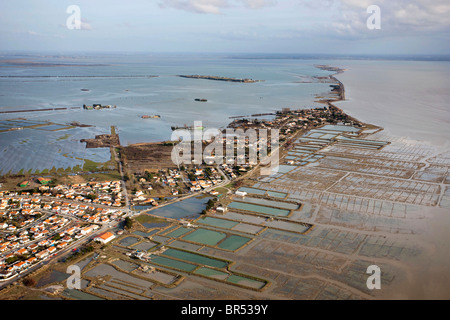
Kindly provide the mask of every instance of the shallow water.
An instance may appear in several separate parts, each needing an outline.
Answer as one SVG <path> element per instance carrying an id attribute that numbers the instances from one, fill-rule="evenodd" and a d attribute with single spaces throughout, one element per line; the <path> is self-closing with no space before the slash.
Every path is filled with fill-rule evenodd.
<path id="1" fill-rule="evenodd" d="M 198 223 L 212 226 L 219 227 L 227 229 L 230 229 L 240 223 L 232 221 L 227 220 L 214 218 L 210 217 L 202 217 L 196 222 Z"/>
<path id="2" fill-rule="evenodd" d="M 151 262 L 164 266 L 175 269 L 189 272 L 194 270 L 197 266 L 192 264 L 176 260 L 161 256 L 154 256 L 151 258 Z"/>
<path id="3" fill-rule="evenodd" d="M 449 143 L 448 139 L 450 132 L 449 126 L 450 120 L 450 109 L 447 104 L 450 99 L 450 93 L 448 89 L 448 84 L 450 80 L 450 62 L 446 61 L 432 62 L 420 61 L 342 61 L 339 66 L 349 69 L 336 77 L 343 82 L 346 90 L 346 101 L 337 103 L 338 106 L 358 119 L 370 123 L 384 127 L 386 131 L 393 135 L 415 140 L 424 141 L 441 146 Z"/>
<path id="4" fill-rule="evenodd" d="M 65 289 L 62 294 L 63 295 L 68 298 L 79 300 L 104 300 L 104 299 L 88 293 L 73 289 Z"/>
<path id="5" fill-rule="evenodd" d="M 227 237 L 225 233 L 210 230 L 199 228 L 191 233 L 190 233 L 183 237 L 183 240 L 191 241 L 194 242 L 208 245 L 213 246 L 215 245 L 224 238 Z"/>
<path id="6" fill-rule="evenodd" d="M 40 279 L 36 285 L 38 288 L 43 287 L 47 285 L 55 282 L 59 282 L 67 279 L 70 275 L 70 274 L 62 272 L 56 270 L 52 270 L 51 272 Z"/>
<path id="7" fill-rule="evenodd" d="M 200 255 L 184 251 L 173 249 L 168 249 L 162 254 L 167 256 L 172 257 L 186 261 L 202 265 L 205 265 L 217 268 L 224 268 L 228 265 L 226 262 L 214 259 Z"/>
<path id="8" fill-rule="evenodd" d="M 176 219 L 191 218 L 195 218 L 199 217 L 202 211 L 206 208 L 206 204 L 211 197 L 192 197 L 185 200 L 164 206 L 164 207 L 157 208 L 151 211 L 151 214 L 163 217 L 171 218 Z"/>
<path id="9" fill-rule="evenodd" d="M 71 129 L 66 131 L 78 133 L 84 138 L 93 138 L 95 134 L 109 133 L 112 125 L 117 126 L 122 144 L 168 140 L 172 133 L 170 127 L 174 125 L 192 124 L 196 121 L 202 121 L 204 126 L 215 128 L 225 127 L 230 121 L 229 116 L 243 116 L 274 111 L 285 106 L 312 106 L 315 93 L 330 91 L 327 83 L 298 83 L 299 76 L 304 77 L 326 75 L 330 73 L 313 67 L 317 61 L 281 60 L 262 60 L 232 59 L 216 55 L 203 56 L 200 60 L 197 56 L 181 55 L 174 57 L 166 55 L 111 55 L 107 57 L 92 55 L 73 59 L 86 63 L 102 63 L 102 66 L 85 66 L 81 68 L 52 66 L 0 68 L 0 111 L 38 109 L 53 107 L 78 107 L 73 110 L 0 114 L 0 120 L 22 117 L 38 121 L 46 120 L 64 124 L 74 121 L 96 127 Z M 56 160 L 48 169 L 78 165 L 76 161 L 66 162 L 56 156 L 55 150 L 48 149 L 47 141 L 60 136 L 63 131 L 56 132 L 40 130 L 24 129 L 20 133 L 14 132 L 0 133 L 0 150 L 7 154 L 4 160 L 23 163 L 25 154 L 38 150 L 44 150 Z M 265 80 L 257 83 L 240 83 L 180 78 L 177 74 L 199 74 L 241 78 L 249 78 Z M 117 109 L 81 110 L 83 104 L 91 105 L 95 103 L 117 105 Z M 17 143 L 30 135 L 38 135 L 37 139 L 24 145 L 27 149 L 11 150 Z M 4 172 L 20 170 L 19 166 L 9 167 L 7 161 L 2 161 L 0 167 Z M 74 143 L 66 150 L 79 150 L 85 145 L 74 137 Z M 141 115 L 161 114 L 161 119 L 142 119 Z M 32 170 L 46 168 L 45 162 L 38 162 Z M 207 103 L 197 103 L 195 98 L 207 98 Z M 58 58 L 47 57 L 48 62 L 58 62 Z M 86 155 L 88 159 L 94 160 L 90 150 Z M 156 75 L 159 77 L 144 77 L 149 75 Z"/>
<path id="10" fill-rule="evenodd" d="M 280 209 L 264 206 L 254 204 L 239 202 L 234 202 L 230 203 L 229 208 L 241 209 L 242 210 L 251 211 L 259 213 L 273 215 L 278 216 L 286 216 L 289 214 L 290 210 Z"/>
<path id="11" fill-rule="evenodd" d="M 235 235 L 231 235 L 218 245 L 218 248 L 234 251 L 240 248 L 252 239 Z"/>
<path id="12" fill-rule="evenodd" d="M 138 242 L 139 240 L 139 239 L 135 237 L 130 236 L 125 238 L 124 238 L 118 242 L 122 246 L 130 246 Z"/>

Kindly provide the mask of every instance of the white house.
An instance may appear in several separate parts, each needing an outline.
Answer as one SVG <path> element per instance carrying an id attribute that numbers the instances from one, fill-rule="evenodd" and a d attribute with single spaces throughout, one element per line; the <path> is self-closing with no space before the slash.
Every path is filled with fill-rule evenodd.
<path id="1" fill-rule="evenodd" d="M 240 191 L 236 191 L 235 194 L 236 195 L 241 197 L 245 197 L 247 194 L 247 192 Z"/>
<path id="2" fill-rule="evenodd" d="M 225 213 L 227 210 L 227 208 L 221 207 L 217 207 L 216 210 L 218 212 Z"/>
<path id="3" fill-rule="evenodd" d="M 95 238 L 95 240 L 104 244 L 108 243 L 109 242 L 115 238 L 115 236 L 114 234 L 110 232 L 107 232 Z"/>

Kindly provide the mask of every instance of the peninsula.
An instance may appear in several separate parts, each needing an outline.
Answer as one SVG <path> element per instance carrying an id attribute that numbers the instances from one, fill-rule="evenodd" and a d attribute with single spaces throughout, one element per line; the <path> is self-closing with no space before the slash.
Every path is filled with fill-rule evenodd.
<path id="1" fill-rule="evenodd" d="M 203 79 L 208 80 L 225 81 L 232 82 L 247 83 L 251 83 L 262 82 L 265 80 L 256 80 L 245 78 L 246 79 L 235 78 L 223 77 L 215 76 L 195 75 L 178 75 L 178 77 L 196 79 Z"/>
<path id="2" fill-rule="evenodd" d="M 447 177 L 448 159 L 437 153 L 430 155 L 419 145 L 413 147 L 401 140 L 389 141 L 382 128 L 355 119 L 332 103 L 344 99 L 344 85 L 331 75 L 326 79 L 332 89 L 321 98 L 322 107 L 306 108 L 283 108 L 270 114 L 255 114 L 251 116 L 274 115 L 272 119 L 252 119 L 248 117 L 233 117 L 227 128 L 238 130 L 278 129 L 279 144 L 273 144 L 273 137 L 258 137 L 257 144 L 245 138 L 245 149 L 266 144 L 270 153 L 279 152 L 277 172 L 267 176 L 259 175 L 264 163 L 250 163 L 249 151 L 243 154 L 242 163 L 223 161 L 222 165 L 203 162 L 179 165 L 174 163 L 171 156 L 176 141 L 153 142 L 122 146 L 114 126 L 110 135 L 98 135 L 93 139 L 83 139 L 87 148 L 110 147 L 111 161 L 104 163 L 87 162 L 73 173 L 51 170 L 43 173 L 2 177 L 3 188 L 0 192 L 2 236 L 0 240 L 0 299 L 24 299 L 39 294 L 46 298 L 77 299 L 230 299 L 377 299 L 397 292 L 395 286 L 402 283 L 402 274 L 409 270 L 408 262 L 419 254 L 427 256 L 429 249 L 418 241 L 417 232 L 430 207 L 447 205 L 448 192 L 440 189 Z M 54 279 L 74 264 L 83 265 L 81 276 L 85 285 L 82 289 L 71 291 L 65 288 L 66 280 Z M 367 267 L 377 265 L 382 269 L 383 291 L 373 291 L 367 287 Z M 217 139 L 225 149 L 213 156 L 226 154 L 227 138 L 223 135 Z M 238 153 L 236 135 L 230 144 L 233 155 Z M 202 154 L 208 146 L 205 141 L 199 148 Z M 319 66 L 339 73 L 334 67 Z"/>

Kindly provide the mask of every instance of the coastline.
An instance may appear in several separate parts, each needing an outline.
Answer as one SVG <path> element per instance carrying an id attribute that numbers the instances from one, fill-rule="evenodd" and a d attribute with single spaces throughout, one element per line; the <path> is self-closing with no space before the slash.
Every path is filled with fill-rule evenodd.
<path id="1" fill-rule="evenodd" d="M 367 176 L 379 185 L 381 180 L 395 180 L 401 183 L 408 183 L 413 180 L 412 175 L 408 178 L 396 176 L 392 177 L 382 172 L 376 172 L 358 171 L 362 167 L 381 168 L 385 170 L 390 170 L 389 164 L 381 165 L 370 161 L 387 161 L 391 160 L 401 164 L 407 162 L 394 158 L 388 159 L 389 153 L 381 159 L 376 156 L 377 150 L 370 150 L 368 154 L 345 153 L 349 150 L 344 147 L 338 155 L 321 149 L 313 151 L 326 155 L 328 161 L 337 161 L 336 158 L 346 158 L 352 160 L 362 161 L 361 167 L 356 164 L 349 167 L 343 167 L 309 166 L 305 167 L 299 166 L 292 173 L 282 172 L 283 174 L 266 183 L 262 183 L 257 177 L 262 176 L 255 170 L 237 178 L 224 181 L 220 184 L 207 189 L 185 195 L 174 200 L 163 202 L 160 207 L 208 192 L 217 188 L 226 191 L 223 195 L 231 201 L 239 202 L 234 193 L 242 186 L 267 191 L 265 195 L 257 195 L 249 194 L 249 198 L 259 198 L 263 201 L 277 201 L 285 203 L 289 202 L 302 204 L 295 214 L 293 210 L 286 216 L 264 217 L 268 219 L 264 222 L 267 232 L 262 236 L 258 233 L 246 236 L 252 238 L 251 242 L 258 242 L 257 246 L 250 245 L 245 247 L 245 261 L 242 261 L 242 255 L 230 255 L 229 259 L 239 266 L 244 265 L 243 269 L 233 269 L 232 272 L 239 270 L 245 275 L 247 271 L 256 278 L 260 277 L 265 281 L 264 271 L 266 267 L 275 273 L 280 272 L 286 273 L 276 265 L 285 265 L 291 268 L 289 272 L 289 281 L 294 281 L 298 278 L 303 278 L 307 272 L 308 277 L 316 277 L 325 280 L 325 284 L 321 283 L 321 287 L 338 287 L 343 296 L 339 296 L 336 292 L 336 297 L 349 297 L 349 292 L 362 299 L 376 299 L 385 296 L 389 298 L 417 297 L 422 298 L 423 289 L 432 290 L 431 286 L 437 286 L 440 290 L 445 284 L 440 283 L 436 284 L 436 278 L 446 276 L 447 272 L 446 268 L 448 262 L 443 266 L 437 266 L 437 260 L 430 261 L 428 255 L 438 259 L 448 259 L 445 255 L 445 247 L 448 242 L 442 241 L 436 252 L 423 251 L 424 256 L 420 260 L 415 256 L 399 255 L 401 259 L 391 255 L 379 257 L 377 251 L 370 251 L 372 247 L 379 246 L 384 249 L 384 242 L 372 244 L 372 240 L 387 238 L 396 245 L 390 244 L 387 250 L 395 250 L 399 248 L 414 249 L 419 240 L 413 236 L 414 246 L 410 242 L 406 245 L 402 244 L 402 240 L 416 234 L 416 229 L 412 228 L 412 232 L 404 234 L 403 229 L 408 229 L 412 218 L 406 215 L 407 202 L 396 198 L 392 201 L 388 198 L 384 199 L 376 196 L 371 197 L 360 192 L 351 194 L 342 186 L 349 182 L 357 188 L 370 189 L 369 183 L 365 182 L 357 183 L 349 179 L 355 176 Z M 364 263 L 379 263 L 383 271 L 383 278 L 386 273 L 390 278 L 392 274 L 399 278 L 391 285 L 383 282 L 383 292 L 367 292 L 361 278 L 353 278 L 350 272 L 360 272 L 364 278 Z M 339 97 L 332 99 L 325 99 L 320 102 L 326 104 L 328 109 L 346 115 L 347 119 L 361 125 L 364 129 L 383 128 L 365 123 L 350 116 L 333 103 L 345 101 L 345 88 L 343 82 L 335 78 L 335 73 L 328 77 L 337 83 L 338 87 Z M 276 232 L 283 232 L 287 230 L 279 227 L 277 223 L 286 223 L 291 226 L 304 223 L 308 230 L 295 235 L 289 234 L 292 240 L 282 242 L 283 248 L 287 255 L 274 255 L 277 246 L 280 242 L 277 238 L 271 239 L 271 235 L 276 235 Z M 395 215 L 402 212 L 392 210 L 395 216 L 381 217 L 387 221 L 383 224 L 376 220 L 381 212 L 371 212 L 367 210 L 384 207 L 375 205 L 376 201 L 386 202 L 392 202 L 399 205 L 405 202 L 405 218 Z M 322 126 L 311 125 L 299 130 L 286 138 L 286 142 L 279 146 L 281 153 L 286 153 L 296 148 L 300 143 L 294 140 L 312 129 L 320 130 Z M 330 243 L 336 239 L 331 236 L 327 238 L 328 234 L 344 239 L 348 236 L 357 243 L 356 250 L 347 256 L 347 249 L 352 249 L 353 242 L 346 242 L 350 246 L 345 248 L 345 244 L 337 243 L 335 247 L 329 247 L 325 244 L 318 249 L 316 245 L 307 243 L 299 240 L 309 238 L 318 243 L 321 241 Z M 301 257 L 297 260 L 292 258 L 291 254 L 300 250 L 308 254 L 326 250 L 327 256 L 323 257 L 318 262 L 324 261 L 324 268 L 318 267 L 310 261 L 300 261 Z M 237 215 L 250 217 L 258 220 L 259 214 L 252 214 L 245 210 L 235 209 L 234 215 L 227 216 L 231 221 Z M 217 248 L 213 248 L 206 246 L 201 252 L 215 258 Z M 285 284 L 274 279 L 266 282 L 277 290 Z M 155 146 L 164 142 L 153 142 L 130 145 L 124 148 L 151 145 Z M 350 204 L 356 209 L 356 201 L 367 202 L 366 206 L 361 205 L 359 211 L 351 211 Z M 311 297 L 304 293 L 299 293 L 296 295 L 292 294 L 293 297 L 309 297 L 315 299 L 322 297 L 318 293 Z M 95 138 L 99 140 L 107 139 L 98 143 L 111 143 L 107 138 L 111 137 L 101 135 Z M 414 279 L 425 273 L 426 280 L 418 284 Z M 311 198 L 302 198 L 304 188 L 312 194 Z M 307 212 L 310 204 L 317 206 L 309 217 Z M 165 219 L 171 223 L 179 223 L 176 221 L 164 218 L 157 215 L 152 215 L 158 219 Z M 125 160 L 115 154 L 115 158 L 119 163 L 124 162 L 126 168 Z M 437 298 L 445 296 L 448 291 L 437 292 Z M 215 219 L 221 219 L 220 214 L 206 215 Z M 274 293 L 273 297 L 288 297 L 288 293 L 278 295 Z M 337 258 L 348 259 L 340 266 Z M 284 116 L 291 113 L 295 115 L 295 111 L 285 110 Z M 327 214 L 331 215 L 335 220 L 326 221 Z M 393 231 L 401 221 L 400 232 Z M 435 237 L 426 241 L 437 241 L 439 236 L 427 235 Z M 402 277 L 402 272 L 407 272 L 407 282 Z M 434 212 L 435 207 L 421 207 Z M 408 188 L 402 188 L 401 192 L 409 193 Z M 401 171 L 401 166 L 397 168 L 393 165 L 393 170 Z M 220 282 L 213 283 L 221 290 Z M 111 149 L 111 156 L 115 151 L 115 144 Z M 444 229 L 444 224 L 438 224 L 438 228 Z M 437 229 L 442 233 L 448 237 L 444 230 Z M 115 130 L 111 129 L 111 134 L 115 136 Z M 124 173 L 121 168 L 120 173 L 124 179 Z M 278 193 L 284 193 L 284 198 L 280 197 Z M 319 184 L 311 187 L 310 182 Z M 430 234 L 434 229 L 425 230 Z M 390 150 L 391 154 L 396 154 L 395 150 Z M 352 221 L 346 219 L 350 214 Z M 368 231 L 367 226 L 375 228 Z M 418 173 L 423 169 L 419 165 Z M 270 296 L 275 291 L 266 293 Z M 141 214 L 145 211 L 138 211 L 137 214 Z M 120 155 L 122 156 L 122 150 L 118 150 Z M 260 226 L 256 222 L 253 227 Z M 272 244 L 265 247 L 266 242 Z M 377 131 L 371 130 L 370 135 Z M 432 243 L 426 242 L 425 247 Z M 346 201 L 338 202 L 338 193 L 339 201 L 343 199 Z M 334 209 L 329 214 L 330 207 Z M 172 149 L 168 144 L 167 150 Z M 161 162 L 157 158 L 154 162 Z M 376 190 L 383 191 L 383 187 Z M 414 216 L 414 212 L 408 212 L 410 214 Z M 360 217 L 364 221 L 357 221 Z M 370 221 L 366 226 L 366 219 Z M 364 147 L 359 150 L 364 152 Z M 397 155 L 403 155 L 399 151 Z M 375 155 L 374 159 L 369 155 Z M 270 196 L 268 192 L 274 192 Z M 446 214 L 445 209 L 441 212 Z M 421 243 L 419 249 L 423 248 Z M 334 273 L 335 267 L 338 271 Z M 196 224 L 201 220 L 197 219 Z M 369 205 L 369 201 L 374 204 Z M 243 185 L 238 183 L 242 181 Z M 377 229 L 380 224 L 381 228 Z M 227 220 L 226 216 L 223 220 Z M 297 285 L 301 288 L 301 284 Z"/>
<path id="2" fill-rule="evenodd" d="M 328 76 L 328 78 L 336 83 L 338 87 L 334 87 L 331 85 L 332 88 L 337 90 L 339 98 L 331 99 L 330 98 L 326 99 L 322 99 L 316 100 L 316 102 L 325 104 L 333 107 L 337 109 L 341 112 L 347 115 L 352 121 L 364 123 L 368 128 L 379 129 L 379 131 L 384 130 L 384 128 L 380 126 L 374 124 L 368 123 L 362 120 L 356 118 L 350 115 L 341 108 L 335 105 L 335 103 L 343 102 L 346 101 L 346 95 L 345 86 L 343 82 L 336 78 L 337 75 L 345 73 L 344 72 L 348 70 L 337 67 L 333 67 L 328 65 L 315 65 L 315 67 L 322 70 L 332 71 L 336 72 Z"/>
<path id="3" fill-rule="evenodd" d="M 445 85 L 449 79 L 450 64 L 439 64 L 428 62 L 407 62 L 394 68 L 391 63 L 369 61 L 361 62 L 349 61 L 345 63 L 346 72 L 335 75 L 336 79 L 345 83 L 347 98 L 346 100 L 335 102 L 337 106 L 361 120 L 370 122 L 383 127 L 386 134 L 413 144 L 426 143 L 437 148 L 450 148 L 448 137 L 448 124 L 450 120 L 450 109 L 448 109 L 446 101 L 450 100 L 450 95 Z"/>

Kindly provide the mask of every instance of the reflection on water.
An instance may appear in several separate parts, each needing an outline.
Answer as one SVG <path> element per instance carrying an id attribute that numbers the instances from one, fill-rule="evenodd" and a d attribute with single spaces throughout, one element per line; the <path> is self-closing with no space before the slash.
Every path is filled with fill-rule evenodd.
<path id="1" fill-rule="evenodd" d="M 101 298 L 96 296 L 79 290 L 71 289 L 65 289 L 62 293 L 62 295 L 68 298 L 78 300 L 105 300 Z"/>
<path id="2" fill-rule="evenodd" d="M 421 61 L 341 61 L 340 65 L 348 70 L 336 77 L 345 84 L 347 101 L 336 103 L 340 108 L 362 121 L 382 126 L 388 132 L 396 136 L 407 137 L 414 140 L 425 141 L 441 146 L 448 142 L 450 115 L 448 104 L 450 97 L 448 86 L 450 79 L 450 61 L 433 62 Z"/>
<path id="3" fill-rule="evenodd" d="M 182 201 L 167 205 L 163 207 L 157 208 L 151 211 L 151 215 L 156 215 L 162 217 L 177 219 L 184 219 L 182 218 L 194 219 L 200 216 L 201 212 L 206 208 L 206 204 L 211 197 L 192 197 Z M 136 206 L 135 209 L 138 210 L 144 210 L 149 208 L 147 207 L 142 207 Z M 144 222 L 144 226 L 148 227 Z"/>
<path id="4" fill-rule="evenodd" d="M 90 57 L 74 57 L 74 62 L 86 63 L 86 59 L 94 65 L 81 68 L 42 65 L 38 68 L 19 66 L 8 68 L 0 68 L 0 111 L 39 109 L 65 106 L 68 110 L 0 114 L 0 120 L 22 117 L 30 121 L 50 121 L 60 124 L 75 122 L 96 126 L 58 131 L 51 131 L 26 129 L 15 132 L 0 133 L 0 169 L 3 173 L 20 171 L 22 164 L 24 169 L 64 168 L 80 164 L 80 160 L 63 157 L 66 153 L 75 158 L 104 159 L 107 154 L 100 149 L 86 150 L 79 139 L 92 138 L 97 134 L 109 134 L 111 125 L 117 126 L 122 144 L 168 140 L 172 134 L 171 125 L 191 124 L 195 121 L 203 121 L 204 126 L 216 128 L 224 127 L 231 121 L 228 117 L 272 112 L 284 106 L 312 106 L 315 93 L 330 91 L 327 83 L 298 83 L 298 76 L 325 75 L 330 73 L 314 68 L 315 60 L 245 60 L 214 56 L 203 59 L 193 56 L 108 55 L 108 58 L 94 55 Z M 228 77 L 262 79 L 266 81 L 248 84 L 181 78 L 176 74 L 202 74 Z M 80 107 L 84 104 L 91 105 L 95 103 L 117 105 L 116 109 L 84 110 Z M 161 119 L 142 119 L 141 115 L 161 114 Z M 55 143 L 65 132 L 75 136 Z M 58 57 L 45 57 L 48 63 L 59 63 Z M 30 154 L 38 156 L 33 163 L 26 162 Z M 196 103 L 195 98 L 207 98 L 207 103 Z M 26 144 L 17 144 L 27 138 L 32 138 Z M 41 155 L 51 161 L 46 162 L 40 159 Z M 145 77 L 149 75 L 156 75 L 159 77 Z M 31 55 L 26 59 L 34 60 Z"/>
<path id="5" fill-rule="evenodd" d="M 62 272 L 56 270 L 52 270 L 51 272 L 40 279 L 36 285 L 36 287 L 40 288 L 52 283 L 57 282 L 63 281 L 67 279 L 70 275 L 70 274 Z"/>

